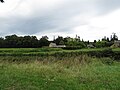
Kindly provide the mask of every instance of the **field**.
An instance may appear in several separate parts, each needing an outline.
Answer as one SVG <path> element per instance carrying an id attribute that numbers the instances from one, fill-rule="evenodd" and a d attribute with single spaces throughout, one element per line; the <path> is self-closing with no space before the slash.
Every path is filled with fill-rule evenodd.
<path id="1" fill-rule="evenodd" d="M 110 57 L 103 57 L 99 58 L 95 57 L 91 57 L 86 54 L 77 55 L 78 53 L 74 55 L 72 52 L 78 52 L 83 51 L 87 52 L 96 50 L 100 51 L 103 49 L 95 49 L 87 50 L 89 49 L 77 50 L 71 50 L 53 49 L 42 49 L 22 48 L 18 48 L 8 49 L 4 48 L 0 50 L 0 90 L 119 90 L 120 86 L 120 64 L 118 59 L 118 61 L 114 60 Z M 68 56 L 61 54 L 61 52 L 68 53 L 68 52 L 73 54 L 73 55 L 68 55 Z M 55 56 L 50 54 L 49 56 L 47 53 L 60 53 Z M 111 51 L 119 52 L 120 49 L 114 49 Z M 35 53 L 40 53 L 40 57 L 39 54 L 35 55 Z M 63 55 L 63 57 L 59 56 L 58 55 L 59 55 Z M 14 55 L 18 55 L 19 56 L 14 56 Z M 44 52 L 45 56 L 43 54 Z M 31 53 L 33 54 L 28 54 Z"/>
<path id="2" fill-rule="evenodd" d="M 0 51 L 0 56 L 41 56 L 46 55 L 44 56 L 49 55 L 53 55 L 57 53 L 71 53 L 72 51 L 72 55 L 74 53 L 78 53 L 79 51 L 79 55 L 81 53 L 85 54 L 83 53 L 95 52 L 99 52 L 107 50 L 109 50 L 109 49 L 113 51 L 114 52 L 120 52 L 120 48 L 113 49 L 107 48 L 101 48 L 89 49 L 85 49 L 71 50 L 66 50 L 59 48 L 1 48 Z"/>

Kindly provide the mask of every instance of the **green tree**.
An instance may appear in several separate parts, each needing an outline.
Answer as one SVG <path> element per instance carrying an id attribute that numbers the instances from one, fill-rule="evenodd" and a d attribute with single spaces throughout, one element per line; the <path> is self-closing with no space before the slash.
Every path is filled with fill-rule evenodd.
<path id="1" fill-rule="evenodd" d="M 48 37 L 46 36 L 42 36 L 42 37 L 39 41 L 39 45 L 37 46 L 41 47 L 45 46 L 49 46 L 50 42 L 48 41 Z"/>
<path id="2" fill-rule="evenodd" d="M 4 38 L 1 37 L 0 40 L 0 48 L 1 48 L 5 47 L 5 43 Z"/>
<path id="3" fill-rule="evenodd" d="M 5 38 L 6 47 L 13 47 L 11 48 L 16 47 L 17 47 L 16 43 L 18 42 L 18 36 L 14 34 L 15 35 L 7 36 Z"/>
<path id="4" fill-rule="evenodd" d="M 118 39 L 118 35 L 117 37 L 116 33 L 113 33 L 113 35 L 111 35 L 111 41 L 119 40 Z"/>
<path id="5" fill-rule="evenodd" d="M 64 38 L 61 36 L 57 36 L 59 37 L 55 39 L 54 42 L 58 45 L 63 45 L 64 43 Z"/>
<path id="6" fill-rule="evenodd" d="M 113 43 L 112 42 L 104 41 L 99 41 L 94 44 L 95 46 L 95 47 L 99 48 L 106 47 L 110 47 Z"/>

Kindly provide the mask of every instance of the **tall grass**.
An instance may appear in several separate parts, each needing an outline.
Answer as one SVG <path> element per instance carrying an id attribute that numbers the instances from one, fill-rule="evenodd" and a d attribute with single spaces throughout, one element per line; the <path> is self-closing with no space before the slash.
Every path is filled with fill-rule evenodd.
<path id="1" fill-rule="evenodd" d="M 1 57 L 0 60 L 0 90 L 119 90 L 120 86 L 120 63 L 112 60 L 113 59 L 107 58 L 92 58 L 86 55 L 78 55 L 80 56 L 62 57 L 53 57 L 55 56 L 41 57 L 35 56 L 30 57 L 26 56 L 20 57 L 11 57 L 13 56 Z"/>
<path id="2" fill-rule="evenodd" d="M 61 57 L 68 57 L 75 56 L 84 55 L 88 55 L 92 57 L 100 57 L 98 58 L 105 57 L 109 57 L 115 60 L 119 61 L 120 55 L 120 51 L 119 49 L 103 48 L 91 49 L 87 49 L 71 50 L 64 50 L 60 48 L 1 48 L 0 51 L 0 56 L 5 56 L 3 57 L 10 56 L 18 57 L 27 56 L 31 57 L 33 56 L 46 57 L 50 56 Z"/>

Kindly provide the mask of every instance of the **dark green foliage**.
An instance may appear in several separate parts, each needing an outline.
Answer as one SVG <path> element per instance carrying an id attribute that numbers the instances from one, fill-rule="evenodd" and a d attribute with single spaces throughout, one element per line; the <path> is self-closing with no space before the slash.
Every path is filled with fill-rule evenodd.
<path id="1" fill-rule="evenodd" d="M 115 59 L 114 60 L 120 61 L 120 51 L 114 51 L 114 54 L 111 56 Z"/>
<path id="2" fill-rule="evenodd" d="M 57 36 L 59 37 L 53 40 L 54 41 L 49 41 L 47 36 L 41 36 L 43 37 L 38 40 L 36 36 L 18 36 L 14 34 L 14 35 L 5 36 L 5 38 L 0 38 L 0 48 L 35 48 L 49 46 L 50 42 L 53 42 L 57 44 L 58 45 L 65 45 L 68 47 L 64 49 L 69 49 L 69 51 L 71 47 L 71 50 L 82 48 L 87 48 L 87 46 L 92 45 L 97 48 L 100 48 L 109 47 L 114 44 L 114 41 L 117 40 L 118 40 L 118 38 L 115 33 L 111 36 L 111 39 L 110 39 L 107 37 L 102 38 L 102 40 L 99 39 L 99 41 L 94 40 L 94 42 L 90 42 L 88 39 L 88 41 L 80 40 L 80 36 L 75 35 L 77 36 L 75 38 L 67 37 L 63 38 L 62 36 Z"/>
<path id="3" fill-rule="evenodd" d="M 10 36 L 6 36 L 5 38 L 5 42 L 4 40 L 5 44 L 4 47 L 13 48 L 31 48 L 29 47 L 33 48 L 38 47 L 38 41 L 36 36 L 28 36 L 20 37 L 22 36 L 18 37 L 17 35 L 12 35 Z"/>
<path id="4" fill-rule="evenodd" d="M 112 57 L 112 56 L 114 53 L 111 48 L 105 48 L 105 49 L 97 51 L 88 51 L 87 54 L 91 56 L 102 57 Z"/>
<path id="5" fill-rule="evenodd" d="M 111 41 L 119 40 L 118 39 L 118 35 L 117 37 L 116 33 L 113 33 L 113 35 L 111 35 Z"/>
<path id="6" fill-rule="evenodd" d="M 111 57 L 113 54 L 113 52 L 111 48 L 107 48 L 102 51 L 102 56 L 105 57 Z"/>
<path id="7" fill-rule="evenodd" d="M 109 47 L 114 44 L 112 43 L 114 42 L 103 41 L 99 41 L 94 44 L 96 48 L 100 48 Z"/>
<path id="8" fill-rule="evenodd" d="M 64 45 L 65 43 L 64 42 L 64 38 L 62 36 L 58 36 L 58 38 L 56 38 L 53 42 L 57 44 L 58 45 Z"/>
<path id="9" fill-rule="evenodd" d="M 0 47 L 4 48 L 5 47 L 5 43 L 4 38 L 0 38 Z"/>
<path id="10" fill-rule="evenodd" d="M 49 46 L 50 42 L 48 41 L 48 37 L 46 36 L 42 36 L 42 37 L 39 41 L 39 45 L 37 46 L 41 47 L 45 46 Z"/>
<path id="11" fill-rule="evenodd" d="M 24 37 L 15 35 L 11 35 L 9 36 L 5 36 L 5 40 L 4 38 L 0 38 L 0 48 L 36 48 L 45 46 L 49 46 L 48 36 L 47 38 L 47 36 L 43 36 L 39 41 L 36 36 L 22 36 Z"/>
<path id="12" fill-rule="evenodd" d="M 75 47 L 73 46 L 77 47 L 76 46 L 83 48 L 87 47 L 86 46 L 84 42 L 80 41 L 72 40 L 74 41 L 68 41 L 66 44 L 68 47 L 71 46 Z"/>

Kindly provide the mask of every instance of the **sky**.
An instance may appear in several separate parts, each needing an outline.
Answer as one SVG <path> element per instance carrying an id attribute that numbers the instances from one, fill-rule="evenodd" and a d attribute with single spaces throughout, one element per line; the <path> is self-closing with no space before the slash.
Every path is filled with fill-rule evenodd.
<path id="1" fill-rule="evenodd" d="M 58 35 L 59 36 L 68 37 L 66 36 L 74 37 L 77 35 L 84 39 L 85 41 L 89 40 L 91 41 L 100 39 L 105 36 L 110 37 L 110 35 L 114 32 L 119 38 L 120 36 L 120 0 L 3 0 L 6 2 L 4 3 L 0 3 L 0 37 L 3 37 L 9 35 L 16 34 L 20 36 L 29 35 L 34 35 L 38 37 L 39 39 L 40 37 L 47 35 L 51 41 L 55 35 L 56 39 Z"/>

